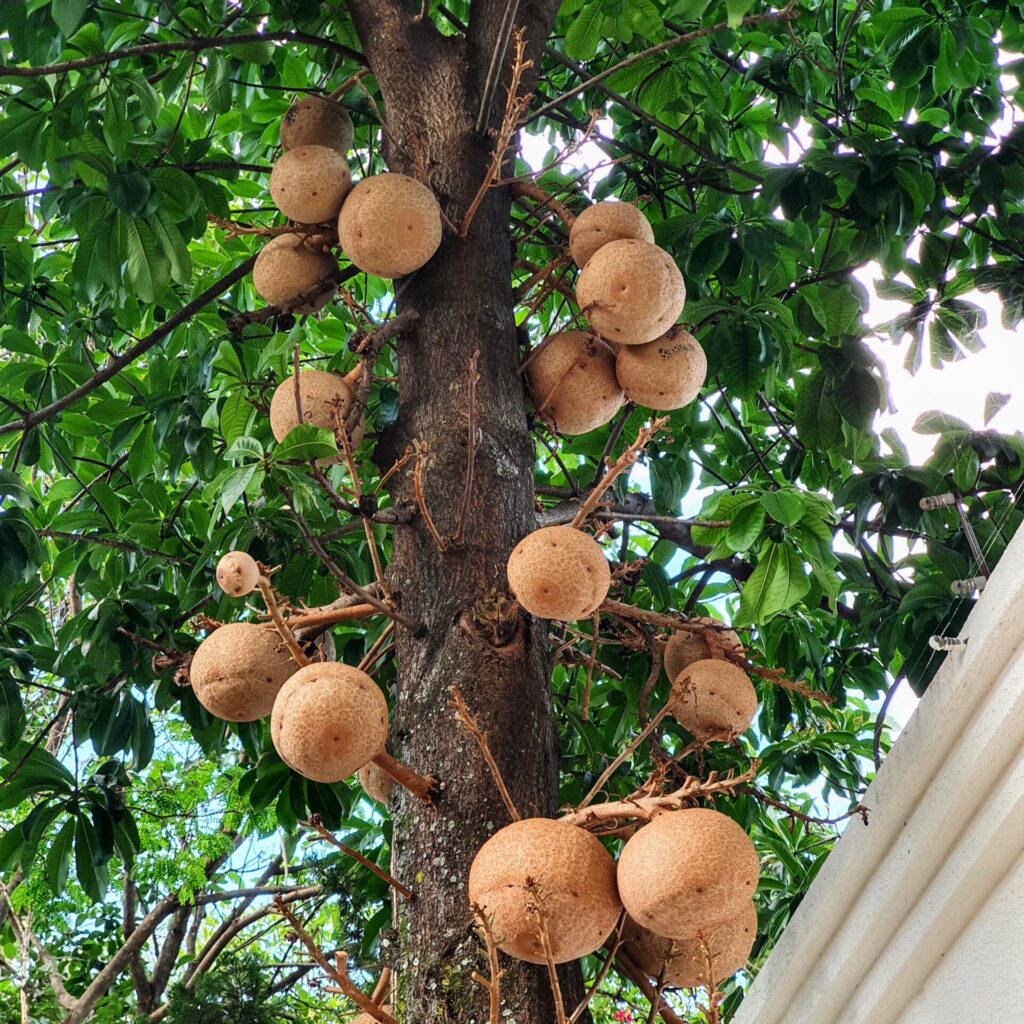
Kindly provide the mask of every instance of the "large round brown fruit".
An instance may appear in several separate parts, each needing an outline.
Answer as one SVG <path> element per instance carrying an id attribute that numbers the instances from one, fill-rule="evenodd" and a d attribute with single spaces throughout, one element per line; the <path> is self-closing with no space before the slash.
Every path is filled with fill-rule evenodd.
<path id="1" fill-rule="evenodd" d="M 608 243 L 595 253 L 581 272 L 577 284 L 577 303 L 593 329 L 603 338 L 619 344 L 632 345 L 650 343 L 667 332 L 682 311 L 685 301 L 685 288 L 682 276 L 669 254 L 650 242 L 632 239 L 624 239 Z"/>
<path id="2" fill-rule="evenodd" d="M 293 104 L 282 120 L 280 128 L 281 147 L 285 151 L 309 145 L 325 146 L 343 155 L 352 147 L 354 132 L 352 121 L 346 109 L 337 102 L 327 97 L 310 96 Z"/>
<path id="3" fill-rule="evenodd" d="M 715 656 L 702 631 L 690 631 L 684 626 L 675 630 L 668 639 L 664 653 L 664 665 L 667 677 L 671 681 L 675 679 L 683 669 L 697 661 L 704 660 Z M 722 651 L 744 651 L 738 635 L 718 620 L 708 617 L 698 617 L 689 621 L 697 625 L 715 627 L 714 638 Z"/>
<path id="4" fill-rule="evenodd" d="M 192 689 L 200 703 L 212 714 L 219 718 L 236 722 L 255 721 L 270 713 L 279 690 L 298 668 L 285 648 L 279 634 L 271 627 L 245 622 L 222 625 L 204 639 L 193 656 L 189 671 Z"/>
<path id="5" fill-rule="evenodd" d="M 229 551 L 219 560 L 216 570 L 216 579 L 223 592 L 229 596 L 238 597 L 251 593 L 258 585 L 260 573 L 259 568 L 255 560 L 245 552 L 237 551 Z"/>
<path id="6" fill-rule="evenodd" d="M 708 929 L 699 929 L 697 934 L 687 939 L 671 939 L 658 936 L 628 918 L 623 931 L 623 949 L 644 973 L 655 980 L 661 979 L 666 988 L 681 988 L 710 987 L 730 977 L 747 963 L 758 931 L 758 917 L 753 901 L 749 900 L 737 914 Z M 713 978 L 707 978 L 706 960 L 711 959 Z"/>
<path id="7" fill-rule="evenodd" d="M 288 304 L 301 295 L 305 295 L 322 284 L 325 290 L 313 300 L 293 310 L 297 314 L 312 312 L 323 307 L 330 300 L 332 293 L 329 283 L 336 275 L 337 265 L 333 257 L 321 251 L 314 251 L 306 245 L 304 237 L 296 233 L 285 233 L 272 238 L 259 253 L 253 269 L 253 286 L 262 299 L 270 305 L 278 306 Z"/>
<path id="8" fill-rule="evenodd" d="M 654 410 L 667 411 L 683 408 L 696 398 L 706 379 L 707 363 L 703 349 L 693 336 L 679 325 L 673 325 L 662 337 L 643 345 L 623 345 L 618 352 L 615 365 L 617 381 L 630 401 Z"/>
<path id="9" fill-rule="evenodd" d="M 271 736 L 279 756 L 298 773 L 315 781 L 329 783 L 338 782 L 352 775 L 383 750 L 386 741 L 388 716 L 386 700 L 374 681 L 361 670 L 336 662 L 309 664 L 290 677 L 277 695 L 271 717 Z"/>
<path id="10" fill-rule="evenodd" d="M 539 900 L 547 917 L 546 924 L 555 963 L 565 963 L 596 951 L 614 928 L 622 906 L 617 894 L 615 862 L 596 837 L 581 828 L 548 819 L 535 818 L 518 821 L 498 831 L 479 850 L 471 866 L 468 883 L 469 898 L 491 922 L 492 933 L 499 948 L 515 958 L 537 964 L 546 963 L 535 908 Z"/>
<path id="11" fill-rule="evenodd" d="M 534 531 L 522 539 L 510 555 L 507 568 L 509 586 L 518 602 L 527 612 L 540 618 L 569 621 L 590 616 L 607 596 L 611 581 L 610 568 L 599 545 L 588 535 L 568 526 L 550 526 Z"/>
<path id="12" fill-rule="evenodd" d="M 593 255 L 602 247 L 610 242 L 623 239 L 638 239 L 651 243 L 655 242 L 653 228 L 645 216 L 632 203 L 604 201 L 588 207 L 575 219 L 570 230 L 570 253 L 576 265 L 582 269 Z"/>
<path id="13" fill-rule="evenodd" d="M 586 433 L 610 421 L 623 403 L 623 394 L 616 378 L 614 353 L 608 345 L 594 335 L 585 332 L 571 331 L 552 335 L 529 363 L 526 371 L 535 409 L 550 418 L 556 430 L 571 435 Z"/>
<path id="14" fill-rule="evenodd" d="M 346 161 L 337 151 L 326 146 L 308 145 L 288 150 L 275 163 L 269 179 L 269 190 L 278 209 L 290 220 L 304 224 L 321 224 L 337 217 L 345 199 L 352 187 L 350 170 Z"/>
<path id="15" fill-rule="evenodd" d="M 299 372 L 299 385 L 303 422 L 326 430 L 337 431 L 339 424 L 343 427 L 345 417 L 350 410 L 353 400 L 351 388 L 341 376 L 321 370 L 304 370 Z M 295 379 L 293 374 L 279 385 L 272 398 L 270 408 L 270 425 L 275 439 L 280 443 L 299 423 L 295 392 Z"/>
<path id="16" fill-rule="evenodd" d="M 695 662 L 684 669 L 672 682 L 669 713 L 697 739 L 704 741 L 714 739 L 723 743 L 737 736 L 748 728 L 757 711 L 759 700 L 747 674 L 741 667 L 720 659 L 708 659 Z"/>
<path id="17" fill-rule="evenodd" d="M 635 921 L 656 934 L 670 938 L 691 938 L 700 929 L 711 929 L 739 913 L 756 890 L 759 872 L 758 858 L 751 840 L 735 821 L 716 811 L 700 807 L 662 813 L 635 833 L 625 844 L 618 863 L 618 887 L 625 909 Z"/>
<path id="18" fill-rule="evenodd" d="M 403 277 L 419 269 L 430 260 L 440 245 L 442 234 L 440 208 L 431 190 L 411 177 L 394 173 L 384 173 L 363 179 L 353 188 L 342 209 L 338 221 L 339 242 L 345 255 L 362 271 L 386 279 Z"/>

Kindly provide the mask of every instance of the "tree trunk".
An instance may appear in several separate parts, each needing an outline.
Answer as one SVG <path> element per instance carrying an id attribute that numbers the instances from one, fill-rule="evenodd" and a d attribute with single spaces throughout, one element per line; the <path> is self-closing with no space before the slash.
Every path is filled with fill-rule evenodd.
<path id="1" fill-rule="evenodd" d="M 391 729 L 392 751 L 415 770 L 438 777 L 444 788 L 434 806 L 424 807 L 403 792 L 392 800 L 395 874 L 416 889 L 415 903 L 396 902 L 397 952 L 388 957 L 399 979 L 394 1012 L 402 1024 L 487 1022 L 487 994 L 469 977 L 472 970 L 487 972 L 465 893 L 469 867 L 482 843 L 510 820 L 481 758 L 448 707 L 455 683 L 489 737 L 496 760 L 522 816 L 551 814 L 558 805 L 558 751 L 551 707 L 545 623 L 524 617 L 508 595 L 505 568 L 512 546 L 535 526 L 533 480 L 534 448 L 525 418 L 513 310 L 508 189 L 492 189 L 463 241 L 448 232 L 431 263 L 397 287 L 399 309 L 418 313 L 416 324 L 399 338 L 399 418 L 378 444 L 377 460 L 385 468 L 414 440 L 426 444 L 423 493 L 428 510 L 448 548 L 439 552 L 421 517 L 395 530 L 391 581 L 404 612 L 429 628 L 422 639 L 399 627 L 397 634 L 397 691 Z M 506 2 L 476 0 L 467 37 L 443 37 L 413 9 L 389 0 L 359 0 L 349 5 L 385 102 L 388 167 L 430 184 L 449 219 L 458 224 L 485 176 L 495 142 L 474 132 L 481 93 Z M 535 1024 L 555 1020 L 545 969 L 512 962 L 502 984 L 502 1021 Z M 517 23 L 525 25 L 532 50 L 539 53 L 558 3 L 522 3 Z M 467 478 L 468 444 L 477 445 L 462 545 L 454 545 Z M 469 439 L 471 362 L 478 352 L 473 439 Z M 563 980 L 567 1001 L 574 1003 L 580 991 L 579 971 L 571 968 Z M 412 500 L 412 473 L 407 471 L 395 482 L 395 500 Z M 504 103 L 504 85 L 497 90 L 490 124 L 499 124 Z"/>

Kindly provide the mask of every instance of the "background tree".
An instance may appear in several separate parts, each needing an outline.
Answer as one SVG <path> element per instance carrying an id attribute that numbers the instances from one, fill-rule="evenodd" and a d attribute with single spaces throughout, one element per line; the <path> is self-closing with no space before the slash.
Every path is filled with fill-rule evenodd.
<path id="1" fill-rule="evenodd" d="M 756 661 L 833 698 L 828 704 L 761 678 L 757 730 L 673 769 L 703 775 L 761 760 L 758 783 L 717 804 L 751 830 L 763 856 L 757 964 L 767 953 L 828 851 L 837 829 L 800 816 L 823 796 L 854 805 L 887 743 L 877 701 L 896 679 L 923 691 L 941 659 L 925 645 L 932 632 L 955 632 L 971 601 L 952 597 L 949 583 L 979 572 L 954 511 L 921 512 L 920 498 L 956 488 L 991 566 L 1017 526 L 1022 444 L 936 410 L 917 425 L 937 438 L 927 464 L 913 467 L 898 436 L 871 429 L 888 396 L 878 350 L 900 343 L 911 366 L 951 363 L 977 348 L 984 314 L 966 295 L 997 290 L 1008 327 L 1024 317 L 1024 135 L 1005 117 L 1021 34 L 1020 5 L 987 1 L 883 9 L 860 2 L 761 8 L 746 0 L 489 0 L 162 4 L 43 0 L 0 7 L 2 291 L 0 469 L 0 654 L 2 1013 L 24 1021 L 189 1020 L 189 992 L 248 1004 L 237 1020 L 299 1019 L 353 1005 L 316 984 L 312 961 L 269 901 L 282 897 L 325 952 L 348 951 L 354 980 L 369 991 L 383 964 L 396 969 L 395 1014 L 403 1021 L 485 1020 L 488 994 L 469 975 L 486 964 L 464 896 L 469 861 L 508 813 L 449 705 L 455 682 L 484 731 L 516 804 L 547 814 L 578 800 L 665 698 L 657 619 L 601 615 L 599 644 L 587 622 L 555 627 L 523 616 L 508 598 L 504 564 L 513 545 L 539 523 L 567 522 L 648 416 L 629 405 L 607 428 L 562 438 L 525 410 L 519 363 L 548 332 L 577 322 L 565 228 L 548 193 L 574 212 L 607 195 L 638 201 L 685 275 L 689 299 L 683 316 L 706 348 L 710 374 L 700 401 L 677 413 L 590 519 L 606 527 L 617 600 L 650 613 L 723 614 L 739 626 Z M 273 581 L 293 604 L 328 605 L 339 596 L 333 565 L 364 587 L 375 582 L 369 544 L 378 546 L 408 627 L 379 617 L 331 629 L 340 660 L 368 663 L 392 699 L 392 753 L 446 786 L 432 807 L 398 795 L 385 815 L 352 784 L 312 784 L 285 768 L 261 724 L 225 727 L 182 686 L 200 615 L 232 620 L 240 609 L 212 586 L 215 560 L 232 546 L 282 568 Z M 280 221 L 266 191 L 280 121 L 295 94 L 340 91 L 356 125 L 356 176 L 390 168 L 429 184 L 451 224 L 436 258 L 398 286 L 351 273 L 321 317 L 260 310 L 248 274 L 264 235 Z M 297 354 L 303 365 L 349 372 L 368 337 L 375 352 L 365 439 L 355 457 L 363 498 L 344 496 L 345 471 L 310 469 L 334 444 L 314 431 L 275 446 L 266 405 Z M 457 231 L 489 176 L 506 112 L 552 146 L 539 171 L 508 154 L 495 187 L 487 188 L 463 238 Z M 501 992 L 510 1019 L 555 1019 L 545 972 L 509 961 Z M 607 785 L 624 796 L 689 738 L 668 719 Z M 598 1020 L 647 1016 L 649 996 L 610 970 L 590 1008 Z M 878 293 L 906 306 L 880 335 L 865 325 L 866 292 L 853 271 L 876 266 Z M 417 892 L 410 902 L 323 838 L 324 828 Z M 586 138 L 603 153 L 601 174 L 576 173 L 564 157 Z M 591 956 L 561 979 L 570 1007 L 602 966 Z M 507 97 L 515 28 L 526 42 L 519 91 Z M 699 1013 L 691 999 L 665 996 L 665 1021 Z M 726 987 L 726 1017 L 743 997 L 739 980 Z M 381 481 L 414 443 L 421 454 Z"/>

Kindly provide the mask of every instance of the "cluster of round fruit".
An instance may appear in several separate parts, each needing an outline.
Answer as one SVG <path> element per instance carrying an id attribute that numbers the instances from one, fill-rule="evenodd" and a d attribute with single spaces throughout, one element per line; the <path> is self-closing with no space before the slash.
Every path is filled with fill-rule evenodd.
<path id="1" fill-rule="evenodd" d="M 336 783 L 359 771 L 362 783 L 372 797 L 387 802 L 392 780 L 371 762 L 384 751 L 388 730 L 388 702 L 373 679 L 361 670 L 333 660 L 316 661 L 301 667 L 283 647 L 280 635 L 274 625 L 243 622 L 223 624 L 208 635 L 196 650 L 189 670 L 192 689 L 200 703 L 213 715 L 232 722 L 255 721 L 270 715 L 272 740 L 281 759 L 298 773 L 317 782 Z M 245 552 L 232 551 L 224 555 L 217 566 L 217 580 L 223 591 L 234 598 L 248 595 L 260 585 L 261 573 L 258 564 Z"/>
<path id="2" fill-rule="evenodd" d="M 757 933 L 757 917 L 753 899 L 759 876 L 759 861 L 751 840 L 739 825 L 724 814 L 704 807 L 665 811 L 637 830 L 624 845 L 617 863 L 595 835 L 576 824 L 542 818 L 523 819 L 501 829 L 482 846 L 470 869 L 468 891 L 470 903 L 487 924 L 497 947 L 513 957 L 535 963 L 546 963 L 541 918 L 555 963 L 563 963 L 593 953 L 609 938 L 624 908 L 627 914 L 622 947 L 642 971 L 670 987 L 689 988 L 716 984 L 745 965 Z"/>
<path id="3" fill-rule="evenodd" d="M 637 208 L 626 202 L 600 202 L 585 209 L 570 228 L 570 254 L 581 271 L 577 284 L 576 299 L 593 332 L 572 331 L 556 333 L 545 340 L 527 366 L 527 378 L 537 412 L 549 419 L 557 431 L 580 435 L 609 422 L 626 399 L 658 411 L 680 409 L 694 400 L 705 380 L 708 367 L 704 353 L 696 339 L 675 322 L 685 304 L 684 280 L 670 255 L 655 245 L 652 225 Z"/>
<path id="4" fill-rule="evenodd" d="M 253 270 L 253 284 L 259 295 L 271 305 L 286 305 L 305 295 L 311 300 L 293 312 L 310 312 L 326 304 L 332 292 L 328 286 L 313 296 L 319 286 L 329 284 L 337 270 L 337 261 L 324 237 L 336 227 L 338 247 L 357 269 L 388 280 L 413 273 L 431 259 L 441 243 L 442 224 L 439 206 L 431 190 L 411 177 L 390 172 L 366 177 L 354 186 L 345 156 L 353 142 L 353 126 L 346 109 L 330 98 L 310 97 L 294 105 L 281 123 L 282 155 L 273 166 L 269 183 L 270 195 L 280 211 L 296 226 L 296 230 L 276 235 L 260 252 Z"/>
<path id="5" fill-rule="evenodd" d="M 758 860 L 750 839 L 734 821 L 710 809 L 693 808 L 662 812 L 630 837 L 617 864 L 594 835 L 573 824 L 537 818 L 516 822 L 495 834 L 480 850 L 470 871 L 469 900 L 488 922 L 498 947 L 517 958 L 544 963 L 545 955 L 538 925 L 538 900 L 542 907 L 556 963 L 593 953 L 608 937 L 623 907 L 628 913 L 622 935 L 624 951 L 641 971 L 671 987 L 713 986 L 745 965 L 757 933 L 757 915 L 752 899 L 758 876 Z M 664 650 L 664 665 L 672 684 L 667 711 L 702 743 L 731 740 L 747 729 L 758 707 L 756 692 L 744 670 L 732 662 L 744 653 L 738 635 L 711 619 L 701 618 L 673 632 Z"/>

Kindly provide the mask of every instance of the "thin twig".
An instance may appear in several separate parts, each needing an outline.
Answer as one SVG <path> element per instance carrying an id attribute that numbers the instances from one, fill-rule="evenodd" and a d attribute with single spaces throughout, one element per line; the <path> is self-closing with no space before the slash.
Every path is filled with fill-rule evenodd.
<path id="1" fill-rule="evenodd" d="M 423 522 L 440 553 L 447 552 L 448 544 L 440 535 L 426 505 L 423 482 L 423 467 L 429 449 L 424 441 L 413 441 L 414 452 L 416 460 L 413 471 L 414 496 Z"/>
<path id="2" fill-rule="evenodd" d="M 458 237 L 463 239 L 467 237 L 473 219 L 489 190 L 500 182 L 502 168 L 514 134 L 532 99 L 532 94 L 518 95 L 523 74 L 532 66 L 532 62 L 525 59 L 525 42 L 523 30 L 517 27 L 514 32 L 514 56 L 510 81 L 508 86 L 506 106 L 501 126 L 497 133 L 495 146 L 491 162 L 478 191 L 471 202 L 458 229 Z"/>
<path id="3" fill-rule="evenodd" d="M 623 913 L 616 927 L 609 955 L 602 964 L 593 982 L 582 1000 L 569 1016 L 567 1024 L 575 1024 L 586 1010 L 593 998 L 600 989 L 606 977 L 622 943 L 622 935 L 625 916 Z"/>
<path id="4" fill-rule="evenodd" d="M 502 800 L 513 821 L 521 821 L 521 816 L 512 800 L 502 776 L 490 750 L 487 735 L 479 726 L 476 720 L 470 713 L 457 685 L 453 685 L 452 698 L 448 703 L 455 711 L 455 720 L 459 722 L 476 743 L 497 787 Z"/>
<path id="5" fill-rule="evenodd" d="M 513 196 L 520 197 L 527 197 L 535 200 L 543 207 L 549 210 L 563 222 L 567 228 L 572 226 L 576 216 L 568 208 L 535 183 L 526 181 L 516 181 L 510 185 Z"/>
<path id="6" fill-rule="evenodd" d="M 639 454 L 656 434 L 669 422 L 667 416 L 654 420 L 640 430 L 635 441 L 627 447 L 597 485 L 593 489 L 582 504 L 569 525 L 573 528 L 580 528 L 588 516 L 598 505 L 601 498 L 617 477 L 635 464 Z"/>
<path id="7" fill-rule="evenodd" d="M 308 821 L 299 823 L 312 828 L 322 840 L 327 842 L 349 857 L 355 860 L 401 894 L 406 901 L 411 902 L 416 899 L 415 893 L 367 858 L 361 853 L 344 844 L 325 828 L 319 816 L 314 813 Z"/>
<path id="8" fill-rule="evenodd" d="M 486 947 L 489 969 L 489 978 L 485 978 L 475 971 L 471 973 L 472 979 L 487 990 L 489 999 L 488 1024 L 502 1024 L 500 1017 L 500 981 L 505 972 L 499 966 L 497 945 L 493 933 L 493 916 L 489 919 L 477 903 L 473 903 L 471 909 Z"/>
<path id="9" fill-rule="evenodd" d="M 609 764 L 596 781 L 591 789 L 577 807 L 576 811 L 581 811 L 590 805 L 593 800 L 600 792 L 605 784 L 618 767 L 626 761 L 637 748 L 653 731 L 669 711 L 671 705 L 666 705 L 658 713 L 616 758 Z"/>
<path id="10" fill-rule="evenodd" d="M 584 690 L 581 707 L 581 720 L 585 722 L 589 721 L 589 710 L 592 682 L 594 670 L 597 660 L 597 656 L 600 645 L 600 612 L 595 610 L 592 617 L 593 629 L 592 641 L 590 647 L 590 653 L 587 662 Z"/>
<path id="11" fill-rule="evenodd" d="M 382 1024 L 399 1024 L 392 1016 L 375 1003 L 353 984 L 348 976 L 347 963 L 348 953 L 338 952 L 336 956 L 336 965 L 332 966 L 318 945 L 303 927 L 297 916 L 278 896 L 274 902 L 274 909 L 288 921 L 292 931 L 304 945 L 314 960 L 337 985 L 337 991 L 350 999 L 363 1011 Z"/>
<path id="12" fill-rule="evenodd" d="M 733 795 L 742 786 L 750 782 L 756 777 L 759 763 L 756 759 L 746 771 L 738 775 L 731 774 L 721 778 L 717 772 L 711 772 L 706 780 L 688 776 L 677 789 L 667 794 L 634 795 L 620 801 L 613 801 L 564 814 L 559 820 L 564 823 L 590 829 L 604 822 L 626 819 L 649 820 L 663 811 L 680 809 L 691 805 L 698 801 L 720 795 Z"/>
<path id="13" fill-rule="evenodd" d="M 544 905 L 544 900 L 536 881 L 531 878 L 526 878 L 525 887 L 533 899 L 527 909 L 536 922 L 537 930 L 544 952 L 546 965 L 556 1013 L 556 1024 L 567 1024 L 567 1020 L 548 927 L 548 913 Z"/>
<path id="14" fill-rule="evenodd" d="M 425 632 L 425 626 L 415 622 L 392 606 L 383 602 L 374 595 L 351 579 L 341 570 L 312 533 L 304 518 L 296 511 L 293 497 L 286 488 L 284 492 L 291 508 L 291 512 L 305 540 L 342 587 L 379 611 L 409 629 L 414 635 L 419 636 Z"/>
<path id="15" fill-rule="evenodd" d="M 475 128 L 478 135 L 483 135 L 487 126 L 494 95 L 497 87 L 519 5 L 519 0 L 508 0 L 499 26 L 483 90 Z"/>
<path id="16" fill-rule="evenodd" d="M 291 629 L 281 614 L 270 580 L 265 574 L 261 573 L 259 578 L 258 585 L 268 612 L 278 632 L 291 654 L 293 661 L 300 666 L 310 665 L 310 661 L 298 643 Z"/>
<path id="17" fill-rule="evenodd" d="M 360 662 L 357 668 L 361 671 L 367 671 L 373 663 L 380 651 L 394 631 L 394 622 L 392 621 L 385 626 L 380 635 Z"/>
<path id="18" fill-rule="evenodd" d="M 476 427 L 477 409 L 476 386 L 479 380 L 478 365 L 481 350 L 477 349 L 471 358 L 469 366 L 469 379 L 467 399 L 467 456 L 465 480 L 460 505 L 457 528 L 452 543 L 458 548 L 462 543 L 470 506 L 474 482 L 477 426 Z"/>

